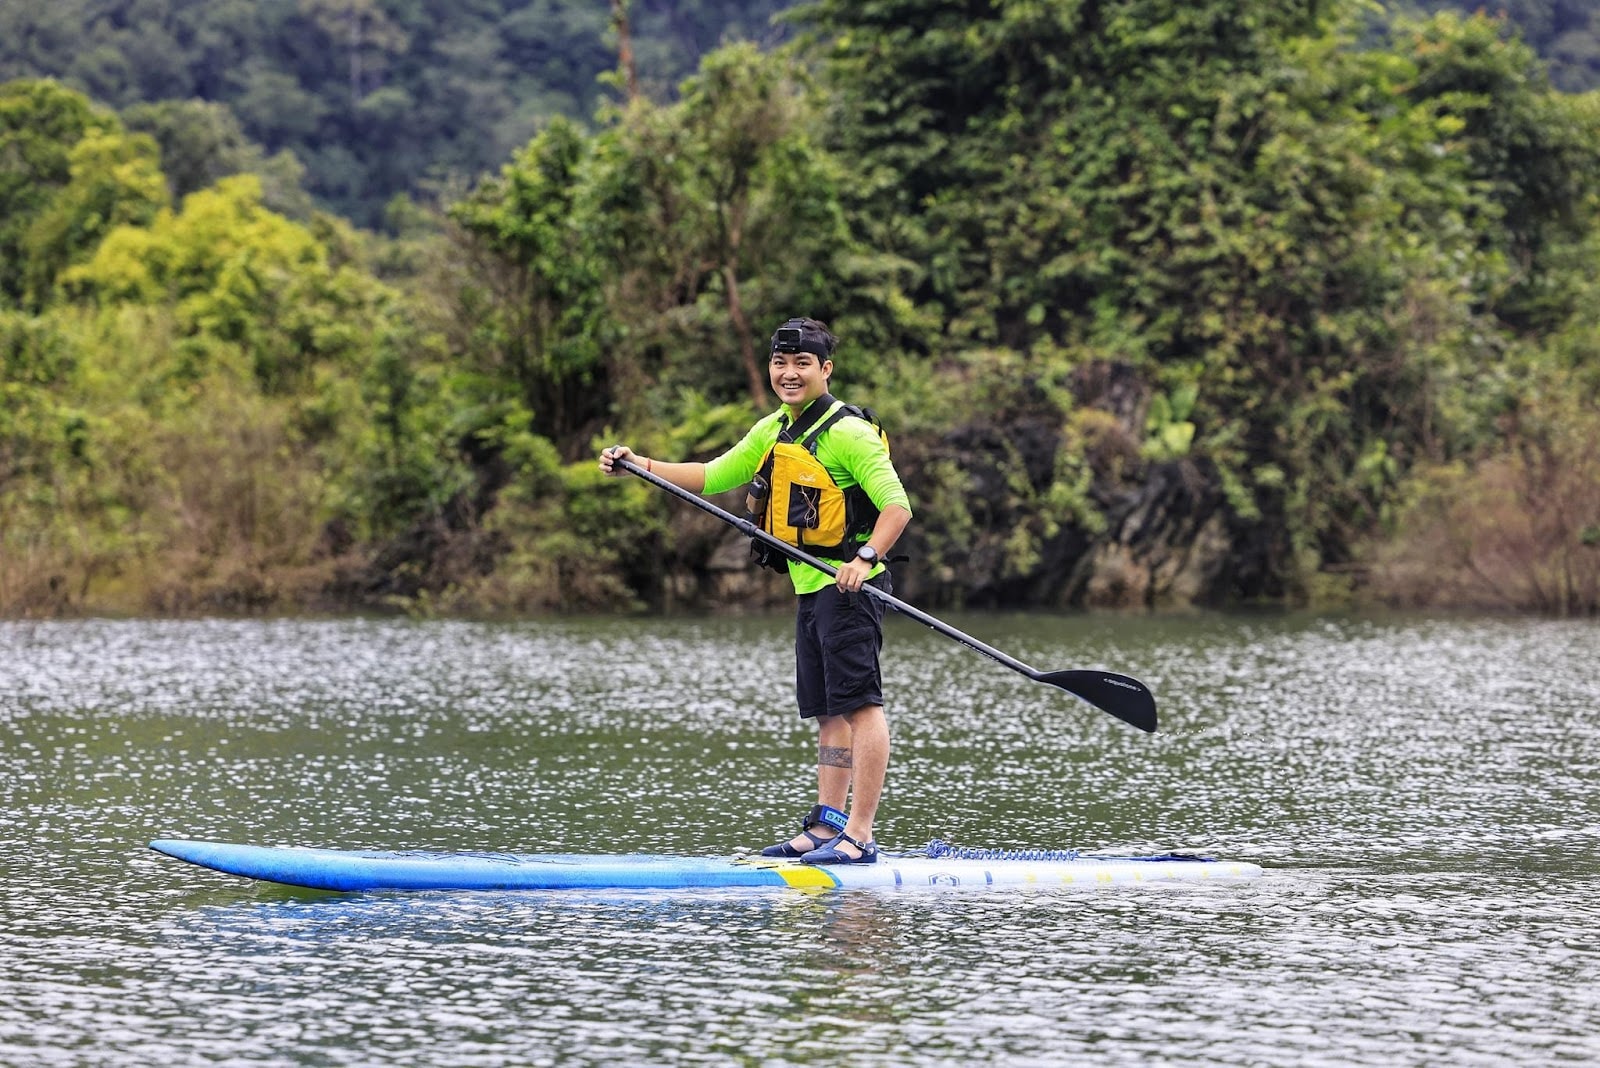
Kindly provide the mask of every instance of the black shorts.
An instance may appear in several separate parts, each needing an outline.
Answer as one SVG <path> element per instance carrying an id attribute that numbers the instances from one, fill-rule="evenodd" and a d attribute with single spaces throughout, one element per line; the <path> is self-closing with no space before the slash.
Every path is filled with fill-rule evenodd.
<path id="1" fill-rule="evenodd" d="M 865 706 L 883 704 L 879 659 L 882 643 L 882 620 L 886 605 L 882 600 L 864 592 L 846 593 L 831 584 L 822 590 L 799 596 L 796 621 L 797 701 L 801 718 L 847 714 Z M 867 581 L 887 594 L 893 590 L 888 571 L 883 572 Z"/>

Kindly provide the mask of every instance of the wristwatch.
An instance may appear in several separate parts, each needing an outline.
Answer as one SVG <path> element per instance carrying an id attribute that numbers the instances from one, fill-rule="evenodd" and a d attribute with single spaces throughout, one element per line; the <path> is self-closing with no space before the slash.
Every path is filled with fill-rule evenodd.
<path id="1" fill-rule="evenodd" d="M 857 557 L 870 565 L 875 565 L 879 559 L 879 553 L 869 544 L 863 544 L 858 550 Z"/>

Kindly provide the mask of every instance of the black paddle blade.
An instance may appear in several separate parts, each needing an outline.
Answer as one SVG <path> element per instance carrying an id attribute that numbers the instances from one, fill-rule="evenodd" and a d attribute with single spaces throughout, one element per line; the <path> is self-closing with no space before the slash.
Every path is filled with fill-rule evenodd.
<path id="1" fill-rule="evenodd" d="M 1089 670 L 1066 670 L 1039 674 L 1037 680 L 1056 686 L 1145 732 L 1156 732 L 1157 718 L 1155 701 L 1149 689 L 1136 679 L 1109 671 Z"/>

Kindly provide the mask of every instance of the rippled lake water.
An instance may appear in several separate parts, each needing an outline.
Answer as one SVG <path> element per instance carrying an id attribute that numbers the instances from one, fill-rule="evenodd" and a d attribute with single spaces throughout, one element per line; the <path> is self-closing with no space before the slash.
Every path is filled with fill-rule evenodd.
<path id="1" fill-rule="evenodd" d="M 1196 851 L 1263 864 L 1266 877 L 1246 884 L 970 891 L 318 894 L 252 884 L 154 855 L 145 843 L 161 836 L 345 847 L 723 854 L 782 836 L 812 799 L 814 738 L 790 711 L 788 619 L 559 621 L 509 625 L 357 621 L 0 623 L 0 1065 L 179 1065 L 1022 1064 L 1496 1065 L 1600 1062 L 1600 627 L 1585 622 L 1248 616 L 1159 619 L 989 616 L 950 621 L 1041 669 L 1105 666 L 1144 678 L 1161 701 L 1162 732 L 1147 736 L 907 621 L 890 621 L 887 676 L 896 745 L 877 839 L 907 849 L 935 837 L 970 845 Z"/>

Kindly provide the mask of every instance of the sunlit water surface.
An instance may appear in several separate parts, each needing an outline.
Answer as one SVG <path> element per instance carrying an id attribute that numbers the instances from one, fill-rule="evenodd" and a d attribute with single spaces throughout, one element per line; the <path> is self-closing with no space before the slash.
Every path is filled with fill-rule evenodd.
<path id="1" fill-rule="evenodd" d="M 605 1065 L 634 1063 L 1503 1065 L 1600 1062 L 1600 629 L 1592 624 L 1504 620 L 1249 618 L 1153 619 L 956 617 L 954 623 L 1041 669 L 1105 666 L 1146 679 L 1161 700 L 1162 733 L 1149 736 L 906 621 L 891 621 L 887 670 L 896 748 L 877 839 L 906 849 L 936 837 L 969 845 L 1198 851 L 1263 864 L 1267 876 L 1250 884 L 971 891 L 534 892 L 340 896 L 260 886 L 178 863 L 144 848 L 157 836 L 349 847 L 723 854 L 783 837 L 812 798 L 814 738 L 789 710 L 789 620 L 604 620 L 508 625 L 353 621 L 0 623 L 0 1065 Z"/>

